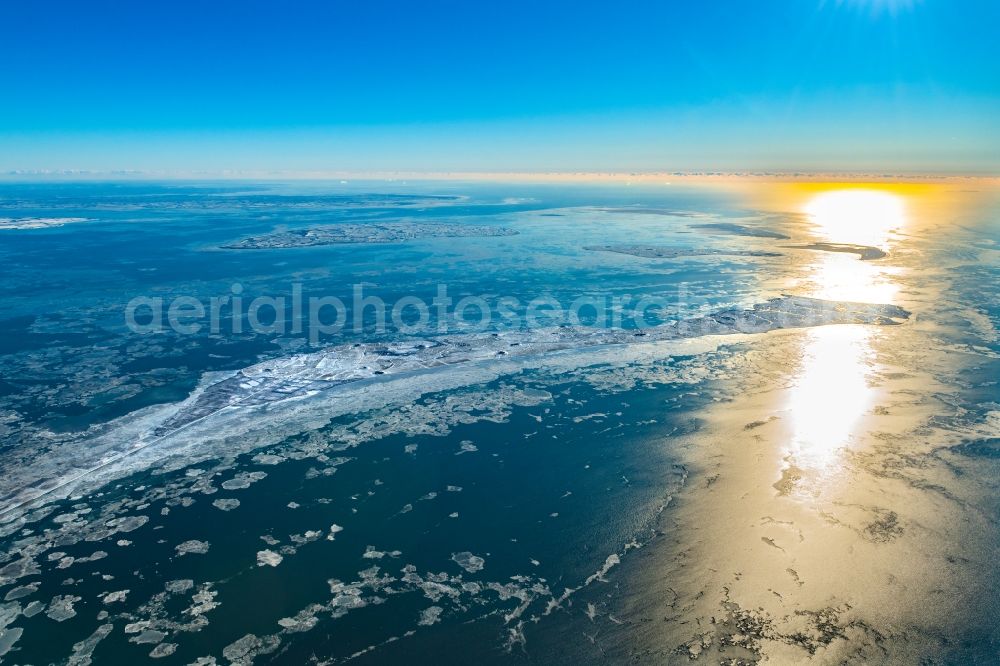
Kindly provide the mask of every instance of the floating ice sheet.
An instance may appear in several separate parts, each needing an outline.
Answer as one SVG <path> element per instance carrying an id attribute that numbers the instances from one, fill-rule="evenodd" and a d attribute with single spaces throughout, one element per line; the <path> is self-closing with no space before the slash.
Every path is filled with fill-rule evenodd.
<path id="1" fill-rule="evenodd" d="M 678 350 L 660 344 L 736 334 L 758 334 L 778 329 L 837 324 L 894 325 L 910 314 L 895 305 L 838 302 L 784 295 L 746 309 L 732 308 L 643 330 L 567 327 L 450 335 L 390 342 L 349 344 L 257 363 L 234 373 L 209 373 L 195 392 L 182 402 L 139 411 L 108 426 L 104 433 L 62 457 L 54 454 L 29 465 L 8 465 L 0 481 L 0 512 L 7 521 L 18 510 L 39 499 L 53 499 L 96 488 L 131 473 L 157 465 L 187 466 L 216 455 L 245 453 L 297 432 L 322 426 L 333 417 L 400 401 L 405 403 L 426 392 L 464 386 L 536 365 L 571 362 L 580 367 L 608 361 L 597 350 L 641 347 L 666 356 Z M 241 472 L 221 485 L 226 489 L 242 489 L 267 476 L 264 472 Z M 108 525 L 119 532 L 138 527 L 130 524 Z M 121 518 L 140 522 L 145 517 Z M 616 351 L 619 360 L 628 355 Z"/>

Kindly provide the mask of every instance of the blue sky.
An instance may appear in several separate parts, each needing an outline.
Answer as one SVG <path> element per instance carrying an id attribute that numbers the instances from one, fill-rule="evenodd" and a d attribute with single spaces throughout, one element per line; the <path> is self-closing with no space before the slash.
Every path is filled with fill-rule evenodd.
<path id="1" fill-rule="evenodd" d="M 0 169 L 331 170 L 737 170 L 742 169 L 997 172 L 1000 148 L 1000 8 L 990 0 L 770 0 L 758 2 L 477 2 L 290 1 L 140 2 L 13 0 L 0 4 Z"/>

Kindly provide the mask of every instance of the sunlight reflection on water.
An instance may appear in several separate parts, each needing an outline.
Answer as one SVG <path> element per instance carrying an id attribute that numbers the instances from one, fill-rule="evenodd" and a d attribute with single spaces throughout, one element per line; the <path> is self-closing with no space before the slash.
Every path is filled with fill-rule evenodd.
<path id="1" fill-rule="evenodd" d="M 895 232 L 906 224 L 906 207 L 902 197 L 894 193 L 865 189 L 846 189 L 820 193 L 807 202 L 803 209 L 818 242 L 870 246 L 891 253 L 895 245 Z M 833 300 L 884 303 L 892 303 L 898 291 L 897 273 L 885 260 L 859 261 L 857 254 L 818 251 L 808 267 L 809 281 L 814 290 L 813 296 Z"/>
<path id="2" fill-rule="evenodd" d="M 800 364 L 793 381 L 788 407 L 793 429 L 791 449 L 797 465 L 823 470 L 836 462 L 837 452 L 846 446 L 859 419 L 871 408 L 875 390 L 869 385 L 868 376 L 874 364 L 873 331 L 859 326 L 829 326 L 808 331 L 803 346 Z M 895 245 L 894 233 L 906 224 L 906 207 L 902 197 L 893 193 L 867 189 L 843 189 L 818 193 L 802 207 L 818 242 L 872 246 L 891 253 Z M 886 264 L 888 260 L 861 261 L 856 254 L 817 251 L 811 255 L 807 267 L 810 296 L 834 300 L 892 303 L 899 290 L 899 271 Z"/>

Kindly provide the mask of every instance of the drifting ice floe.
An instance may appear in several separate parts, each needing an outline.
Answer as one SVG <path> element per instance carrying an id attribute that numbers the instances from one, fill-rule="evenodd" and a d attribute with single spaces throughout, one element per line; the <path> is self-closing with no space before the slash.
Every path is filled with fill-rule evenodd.
<path id="1" fill-rule="evenodd" d="M 746 309 L 734 308 L 641 330 L 566 327 L 450 335 L 390 342 L 348 344 L 258 363 L 233 373 L 210 373 L 190 397 L 179 403 L 147 409 L 126 417 L 83 446 L 72 449 L 72 459 L 59 460 L 53 455 L 32 465 L 20 465 L 3 470 L 0 515 L 9 520 L 16 510 L 40 498 L 53 499 L 94 489 L 125 475 L 157 465 L 187 466 L 221 453 L 231 455 L 256 449 L 281 437 L 324 425 L 332 417 L 412 399 L 425 392 L 450 389 L 555 361 L 566 362 L 564 352 L 590 351 L 572 356 L 577 366 L 593 365 L 597 348 L 623 348 L 735 334 L 757 334 L 779 329 L 838 324 L 893 325 L 910 314 L 895 305 L 837 302 L 786 295 Z M 221 485 L 226 489 L 245 488 L 267 475 L 263 472 L 241 473 Z"/>
<path id="2" fill-rule="evenodd" d="M 22 218 L 0 218 L 0 230 L 4 229 L 23 230 L 57 227 L 69 224 L 89 221 L 89 218 L 71 217 L 45 218 L 39 218 L 26 217 Z"/>
<path id="3" fill-rule="evenodd" d="M 468 572 L 473 573 L 477 572 L 483 569 L 485 565 L 485 559 L 475 555 L 468 551 L 465 551 L 457 553 L 453 553 L 451 559 L 457 564 Z"/>
<path id="4" fill-rule="evenodd" d="M 214 507 L 223 511 L 230 511 L 240 506 L 240 501 L 236 499 L 218 499 L 211 502 Z"/>
<path id="5" fill-rule="evenodd" d="M 238 474 L 231 479 L 226 481 L 221 484 L 222 488 L 228 490 L 236 490 L 249 488 L 251 484 L 266 478 L 267 474 L 263 472 L 244 472 Z"/>
<path id="6" fill-rule="evenodd" d="M 439 622 L 440 616 L 443 611 L 443 608 L 436 606 L 431 606 L 421 611 L 418 623 L 419 626 L 430 626 L 438 622 Z"/>
<path id="7" fill-rule="evenodd" d="M 60 595 L 53 598 L 50 603 L 46 615 L 50 618 L 60 623 L 77 615 L 76 611 L 73 607 L 75 603 L 81 601 L 81 597 L 69 595 Z"/>
<path id="8" fill-rule="evenodd" d="M 260 566 L 267 566 L 276 567 L 281 563 L 283 559 L 282 555 L 268 549 L 269 550 L 258 551 L 256 555 L 257 565 Z"/>
<path id="9" fill-rule="evenodd" d="M 211 545 L 207 542 L 196 540 L 189 540 L 177 545 L 176 549 L 178 556 L 183 556 L 187 554 L 203 554 L 207 553 Z"/>

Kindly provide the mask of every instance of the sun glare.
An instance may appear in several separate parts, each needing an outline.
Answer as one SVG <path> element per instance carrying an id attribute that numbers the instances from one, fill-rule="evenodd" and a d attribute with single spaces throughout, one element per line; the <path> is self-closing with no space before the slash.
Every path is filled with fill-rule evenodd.
<path id="1" fill-rule="evenodd" d="M 893 301 L 898 291 L 898 268 L 893 266 L 890 261 L 881 259 L 860 261 L 855 253 L 869 247 L 877 249 L 892 255 L 897 238 L 894 234 L 908 222 L 903 196 L 891 192 L 864 188 L 850 188 L 823 191 L 813 195 L 800 209 L 807 215 L 808 229 L 818 247 L 830 250 L 832 245 L 857 247 L 839 249 L 852 252 L 819 251 L 809 258 L 808 272 L 813 296 L 826 299 L 885 303 Z"/>
<path id="2" fill-rule="evenodd" d="M 789 406 L 793 429 L 793 448 L 798 464 L 803 467 L 826 468 L 835 458 L 838 450 L 847 446 L 856 423 L 870 405 L 873 390 L 869 386 L 867 378 L 870 349 L 870 332 L 862 327 L 848 326 L 819 327 L 808 332 L 803 351 L 802 365 L 795 379 Z"/>
<path id="3" fill-rule="evenodd" d="M 842 189 L 825 189 L 814 193 L 800 208 L 806 215 L 816 248 L 826 247 L 808 256 L 806 270 L 809 277 L 810 295 L 824 299 L 884 303 L 894 302 L 899 289 L 900 266 L 892 264 L 892 255 L 901 239 L 894 233 L 906 226 L 908 218 L 903 194 L 866 187 L 849 187 Z M 808 332 L 803 343 L 801 364 L 795 376 L 788 407 L 793 428 L 791 450 L 799 467 L 818 469 L 835 468 L 839 450 L 849 446 L 856 425 L 870 407 L 874 392 L 868 381 L 871 359 L 871 331 L 857 326 L 819 327 Z M 886 252 L 887 258 L 863 261 L 853 252 L 829 251 L 833 245 L 872 246 Z"/>
<path id="4" fill-rule="evenodd" d="M 825 192 L 817 195 L 807 203 L 804 209 L 819 234 L 825 236 L 828 242 L 845 243 L 883 247 L 889 240 L 890 234 L 902 226 L 905 220 L 905 207 L 901 197 L 889 192 L 865 189 L 848 189 Z"/>

